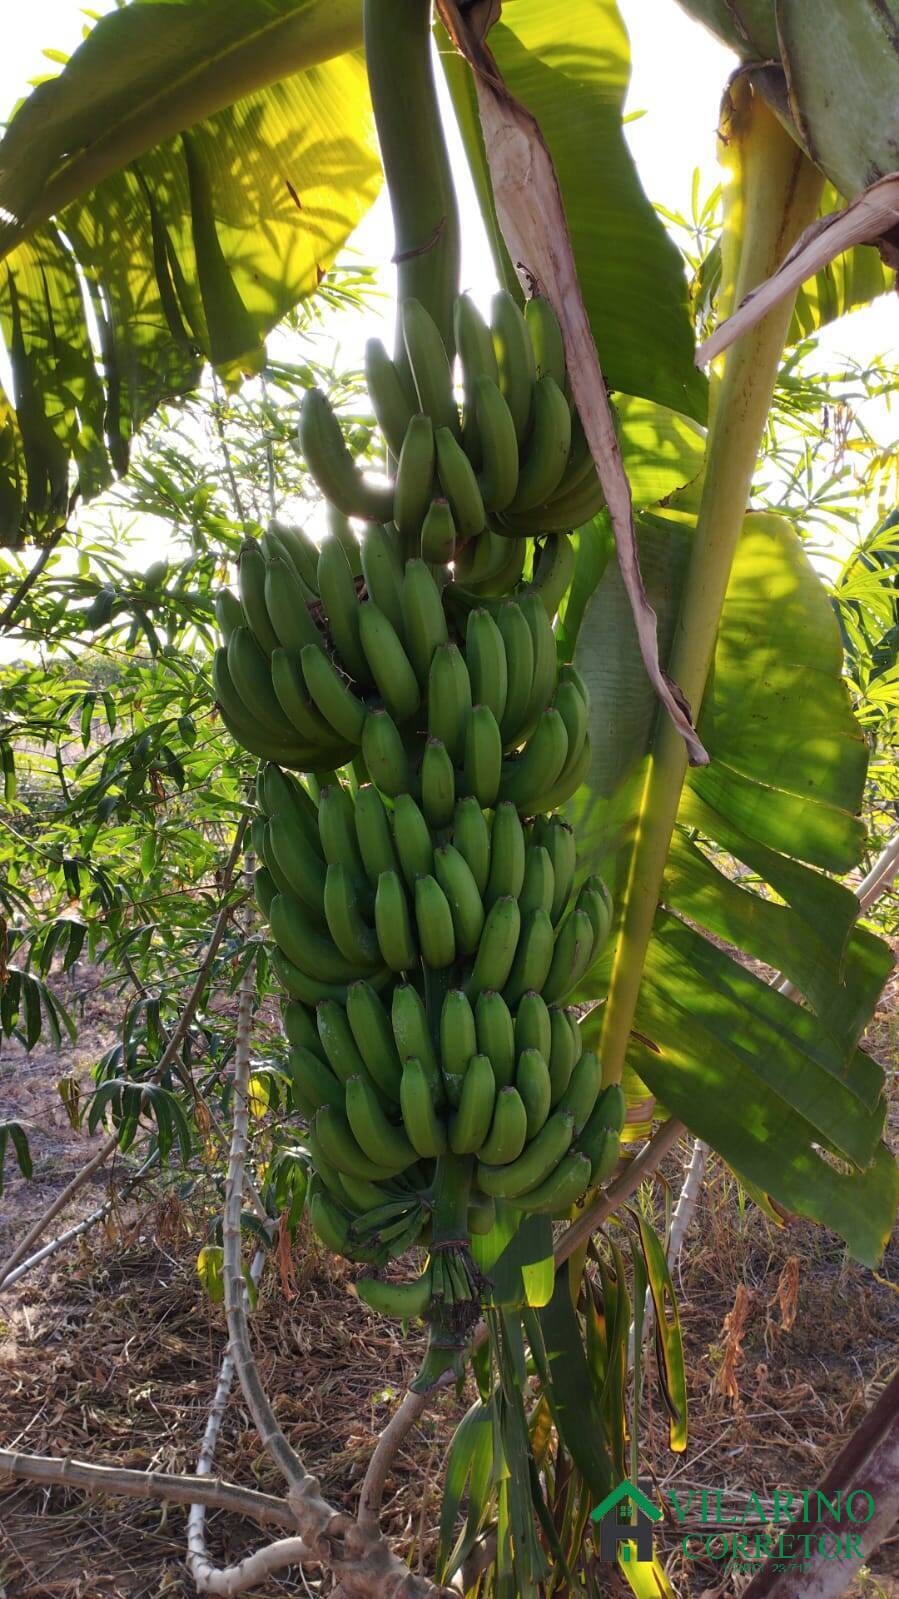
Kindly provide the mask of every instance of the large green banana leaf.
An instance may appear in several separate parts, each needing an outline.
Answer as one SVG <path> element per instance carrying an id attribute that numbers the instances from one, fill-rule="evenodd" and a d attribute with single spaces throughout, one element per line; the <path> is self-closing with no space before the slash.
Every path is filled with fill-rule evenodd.
<path id="1" fill-rule="evenodd" d="M 66 511 L 73 460 L 82 495 L 95 493 L 126 464 L 129 437 L 157 404 L 194 386 L 205 358 L 228 375 L 260 365 L 264 335 L 298 300 L 314 292 L 336 253 L 376 195 L 380 178 L 361 43 L 360 0 L 141 0 L 100 19 L 58 77 L 43 82 L 17 109 L 0 147 L 0 323 L 12 364 L 15 410 L 0 414 L 0 543 L 41 531 Z"/>
<path id="2" fill-rule="evenodd" d="M 886 945 L 856 924 L 857 900 L 836 878 L 858 864 L 865 843 L 859 814 L 868 754 L 841 676 L 841 639 L 827 597 L 790 524 L 772 515 L 748 515 L 733 569 L 699 728 L 712 761 L 690 773 L 682 798 L 628 1050 L 628 1065 L 666 1108 L 721 1153 L 736 1170 L 789 1210 L 814 1218 L 841 1235 L 859 1260 L 876 1262 L 890 1233 L 896 1204 L 896 1168 L 880 1141 L 884 1115 L 882 1072 L 858 1045 L 892 962 Z M 603 873 L 613 890 L 619 922 L 626 906 L 646 773 L 659 718 L 645 686 L 627 604 L 616 569 L 609 567 L 581 626 L 575 656 L 593 696 L 593 767 L 572 808 L 584 865 Z M 669 634 L 676 613 L 693 519 L 686 513 L 644 514 L 641 526 L 641 558 L 650 596 Z M 594 970 L 580 998 L 603 1000 L 612 972 L 610 957 Z M 771 969 L 785 973 L 805 1001 L 800 1006 L 768 984 Z"/>
<path id="3" fill-rule="evenodd" d="M 513 0 L 489 31 L 489 44 L 509 90 L 537 120 L 556 167 L 564 201 L 580 283 L 605 378 L 612 388 L 654 401 L 701 421 L 706 411 L 706 379 L 696 369 L 682 260 L 645 194 L 622 132 L 621 115 L 630 76 L 629 40 L 615 0 L 573 0 L 561 9 L 555 0 Z M 493 238 L 498 271 L 511 287 L 509 262 L 492 216 L 489 181 L 470 72 L 450 59 L 448 76 L 470 165 Z"/>

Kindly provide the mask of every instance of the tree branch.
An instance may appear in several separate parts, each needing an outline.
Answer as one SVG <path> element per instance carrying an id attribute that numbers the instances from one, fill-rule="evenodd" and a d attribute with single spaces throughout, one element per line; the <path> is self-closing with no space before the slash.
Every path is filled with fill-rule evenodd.
<path id="1" fill-rule="evenodd" d="M 225 1509 L 247 1517 L 259 1523 L 295 1528 L 295 1519 L 289 1505 L 282 1499 L 211 1478 L 102 1466 L 65 1458 L 34 1456 L 0 1449 L 0 1475 L 81 1489 L 93 1494 L 156 1499 L 177 1503 L 202 1503 L 209 1507 Z"/>
<path id="2" fill-rule="evenodd" d="M 370 1461 L 363 1481 L 358 1508 L 358 1521 L 360 1528 L 374 1533 L 378 1530 L 380 1510 L 387 1474 L 401 1444 L 427 1406 L 429 1396 L 409 1391 L 381 1433 Z"/>

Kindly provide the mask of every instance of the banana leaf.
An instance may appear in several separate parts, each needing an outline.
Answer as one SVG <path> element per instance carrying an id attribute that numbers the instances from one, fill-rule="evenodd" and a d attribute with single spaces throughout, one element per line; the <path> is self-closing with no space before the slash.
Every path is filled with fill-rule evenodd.
<path id="1" fill-rule="evenodd" d="M 314 293 L 343 242 L 373 201 L 380 179 L 361 43 L 359 0 L 143 0 L 101 17 L 57 77 L 43 81 L 14 113 L 0 146 L 0 326 L 12 364 L 14 412 L 0 404 L 0 544 L 41 532 L 64 515 L 73 485 L 88 498 L 126 466 L 130 437 L 161 402 L 195 387 L 205 359 L 229 377 L 260 366 L 265 334 L 299 300 Z"/>
<path id="2" fill-rule="evenodd" d="M 859 818 L 868 754 L 841 676 L 842 644 L 827 596 L 790 525 L 773 515 L 748 515 L 733 568 L 699 728 L 712 762 L 691 772 L 683 792 L 634 1020 L 627 1063 L 661 1103 L 779 1205 L 828 1225 L 867 1264 L 878 1260 L 892 1226 L 896 1200 L 896 1167 L 880 1142 L 884 1113 L 882 1070 L 857 1045 L 892 963 L 888 947 L 856 924 L 856 896 L 836 879 L 860 861 L 866 840 Z M 630 892 L 635 848 L 647 818 L 641 814 L 645 777 L 657 731 L 657 713 L 636 666 L 638 656 L 617 571 L 608 568 L 580 629 L 576 658 L 594 700 L 593 763 L 587 783 L 570 807 L 585 869 L 599 870 L 613 888 L 619 929 Z M 692 519 L 686 513 L 643 517 L 640 559 L 668 643 L 681 592 Z M 806 1002 L 800 1006 L 768 985 L 748 961 L 785 972 Z M 590 973 L 578 998 L 606 999 L 612 968 L 611 953 Z M 599 1037 L 602 1007 L 586 1023 L 588 1036 Z"/>
<path id="3" fill-rule="evenodd" d="M 696 370 L 682 261 L 642 188 L 622 131 L 621 115 L 630 75 L 629 41 L 615 0 L 572 0 L 562 15 L 554 0 L 514 0 L 490 29 L 489 44 L 510 92 L 536 117 L 556 167 L 565 205 L 581 287 L 605 377 L 612 388 L 649 399 L 703 422 L 707 397 L 706 379 Z M 498 274 L 508 284 L 511 267 L 496 226 L 471 74 L 450 61 L 448 79 L 476 189 L 486 212 Z"/>

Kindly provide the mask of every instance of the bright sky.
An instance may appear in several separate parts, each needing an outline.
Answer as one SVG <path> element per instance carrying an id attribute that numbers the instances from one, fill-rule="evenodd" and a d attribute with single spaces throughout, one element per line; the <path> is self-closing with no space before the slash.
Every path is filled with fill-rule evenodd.
<path id="1" fill-rule="evenodd" d="M 700 194 L 706 194 L 719 181 L 714 149 L 719 97 L 735 59 L 671 0 L 618 0 L 631 36 L 632 80 L 627 110 L 643 114 L 627 124 L 626 132 L 648 195 L 670 209 L 689 213 L 694 168 L 700 168 Z M 85 16 L 75 0 L 32 0 L 7 22 L 0 65 L 0 114 L 13 107 L 32 77 L 59 69 L 41 55 L 45 46 L 70 53 L 80 41 Z M 860 361 L 899 348 L 899 301 L 893 296 L 825 331 L 822 339 L 823 365 L 850 350 Z M 492 264 L 464 163 L 458 160 L 463 218 L 463 284 L 486 303 L 494 286 Z M 383 286 L 388 297 L 392 286 L 392 229 L 385 195 L 380 198 L 351 242 L 363 262 L 383 265 Z M 363 340 L 373 332 L 371 310 L 363 318 L 344 317 L 334 322 L 333 336 L 348 361 L 359 362 Z M 892 441 L 898 428 L 880 401 L 866 412 L 866 425 L 882 445 Z M 158 554 L 159 532 L 154 530 L 145 549 L 135 547 L 135 564 L 144 564 Z M 390 342 L 393 313 L 389 297 L 383 303 L 384 332 Z M 96 9 L 110 9 L 110 0 L 92 0 Z"/>

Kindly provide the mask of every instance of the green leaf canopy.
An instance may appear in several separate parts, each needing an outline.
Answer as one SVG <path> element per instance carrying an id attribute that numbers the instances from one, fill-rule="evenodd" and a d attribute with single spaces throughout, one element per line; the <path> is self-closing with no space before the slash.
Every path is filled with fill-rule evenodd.
<path id="1" fill-rule="evenodd" d="M 82 495 L 95 493 L 126 463 L 129 437 L 161 401 L 193 387 L 207 358 L 228 376 L 260 365 L 264 335 L 299 300 L 312 292 L 377 192 L 380 178 L 364 64 L 359 0 L 139 0 L 100 19 L 59 76 L 40 85 L 15 113 L 0 148 L 0 323 L 12 364 L 15 408 L 0 415 L 0 540 L 14 542 L 22 530 L 38 534 L 66 512 L 73 459 Z"/>

